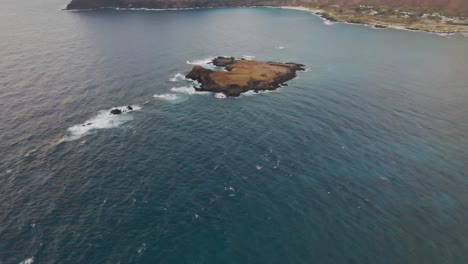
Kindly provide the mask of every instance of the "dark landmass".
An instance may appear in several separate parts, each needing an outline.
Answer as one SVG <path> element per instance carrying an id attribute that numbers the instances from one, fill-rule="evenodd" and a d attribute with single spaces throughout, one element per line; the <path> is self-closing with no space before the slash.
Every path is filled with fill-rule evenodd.
<path id="1" fill-rule="evenodd" d="M 89 9 L 106 8 L 137 9 L 141 8 L 154 9 L 178 9 L 224 7 L 257 6 L 286 7 L 305 8 L 331 22 L 343 22 L 372 25 L 378 28 L 392 27 L 413 30 L 441 33 L 447 33 L 468 32 L 468 0 L 72 0 L 66 9 Z"/>
<path id="2" fill-rule="evenodd" d="M 197 65 L 193 68 L 191 72 L 186 75 L 186 78 L 198 81 L 202 86 L 194 88 L 198 91 L 207 91 L 217 93 L 223 93 L 227 96 L 231 96 L 235 97 L 245 92 L 252 90 L 256 92 L 268 90 L 273 90 L 284 85 L 283 84 L 297 76 L 295 72 L 304 70 L 304 65 L 293 63 L 264 62 L 252 60 L 237 60 L 232 57 L 217 57 L 212 62 L 215 66 L 224 67 L 227 71 L 215 71 L 207 69 Z"/>
<path id="3" fill-rule="evenodd" d="M 108 7 L 131 8 L 155 8 L 159 9 L 182 8 L 224 7 L 235 6 L 300 6 L 318 9 L 322 9 L 335 8 L 344 11 L 352 10 L 364 6 L 382 9 L 431 13 L 435 12 L 449 16 L 468 16 L 468 1 L 464 0 L 72 0 L 66 9 L 88 9 Z"/>
<path id="4" fill-rule="evenodd" d="M 85 9 L 106 8 L 110 7 L 119 8 L 138 8 L 161 9 L 172 9 L 195 8 L 222 7 L 252 6 L 268 6 L 270 5 L 279 6 L 288 2 L 288 0 L 72 0 L 66 9 Z"/>

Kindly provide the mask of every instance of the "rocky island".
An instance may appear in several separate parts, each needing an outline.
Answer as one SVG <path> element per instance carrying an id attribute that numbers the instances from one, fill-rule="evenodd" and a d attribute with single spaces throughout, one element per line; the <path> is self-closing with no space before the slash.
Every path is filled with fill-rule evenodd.
<path id="1" fill-rule="evenodd" d="M 237 60 L 232 57 L 217 57 L 211 62 L 218 67 L 223 67 L 226 71 L 216 71 L 204 68 L 204 67 L 197 65 L 186 75 L 186 78 L 198 81 L 202 85 L 194 88 L 198 91 L 207 91 L 217 93 L 222 93 L 227 96 L 236 97 L 243 93 L 251 90 L 255 92 L 273 90 L 282 86 L 286 86 L 286 82 L 296 77 L 296 71 L 304 71 L 304 65 L 290 62 L 286 63 L 270 62 L 266 62 L 251 60 Z"/>

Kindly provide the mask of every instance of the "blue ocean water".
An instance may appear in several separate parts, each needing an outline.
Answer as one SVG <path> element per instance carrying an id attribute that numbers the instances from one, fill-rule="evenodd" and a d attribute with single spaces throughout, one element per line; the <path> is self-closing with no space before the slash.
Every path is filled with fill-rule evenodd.
<path id="1" fill-rule="evenodd" d="M 40 263 L 468 263 L 468 38 L 342 24 L 326 25 L 317 16 L 301 11 L 265 8 L 241 8 L 171 11 L 122 11 L 110 10 L 71 12 L 59 10 L 68 3 L 61 0 L 16 1 L 4 0 L 0 15 L 0 263 L 19 263 L 27 260 Z M 289 61 L 306 64 L 309 70 L 276 92 L 222 99 L 210 94 L 194 93 L 189 82 L 180 77 L 194 66 L 218 55 L 253 56 L 258 60 Z M 106 115 L 109 108 L 133 105 L 136 110 L 118 117 Z"/>

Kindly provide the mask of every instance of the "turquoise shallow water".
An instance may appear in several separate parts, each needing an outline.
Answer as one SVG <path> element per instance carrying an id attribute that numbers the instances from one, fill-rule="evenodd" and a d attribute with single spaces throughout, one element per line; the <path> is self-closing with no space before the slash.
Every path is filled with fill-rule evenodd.
<path id="1" fill-rule="evenodd" d="M 0 104 L 0 263 L 17 263 L 31 258 L 38 263 L 466 263 L 468 258 L 468 136 L 468 39 L 461 36 L 443 37 L 431 34 L 340 24 L 326 25 L 317 17 L 306 12 L 264 8 L 244 8 L 174 11 L 114 11 L 69 12 L 58 10 L 66 5 L 64 1 L 43 0 L 32 3 L 7 0 L 0 12 Z M 216 55 L 251 56 L 261 60 L 290 61 L 306 64 L 309 70 L 277 92 L 223 99 L 207 94 L 194 94 L 188 82 L 174 75 L 188 72 L 192 66 Z M 138 106 L 137 110 L 118 118 L 111 118 L 99 111 L 126 105 Z"/>

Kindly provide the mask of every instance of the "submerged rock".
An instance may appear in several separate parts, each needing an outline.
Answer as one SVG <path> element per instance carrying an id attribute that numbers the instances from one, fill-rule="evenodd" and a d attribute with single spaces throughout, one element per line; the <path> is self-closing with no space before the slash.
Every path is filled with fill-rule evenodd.
<path id="1" fill-rule="evenodd" d="M 206 91 L 218 93 L 223 93 L 227 96 L 238 96 L 242 93 L 252 90 L 255 92 L 275 89 L 282 86 L 286 82 L 297 76 L 295 71 L 304 71 L 304 65 L 290 62 L 286 63 L 268 62 L 264 62 L 252 60 L 237 60 L 233 58 L 223 57 L 218 57 L 213 60 L 213 64 L 217 66 L 222 65 L 228 71 L 215 71 L 207 69 L 197 65 L 186 76 L 186 78 L 198 81 L 202 86 L 194 88 L 198 91 Z"/>

